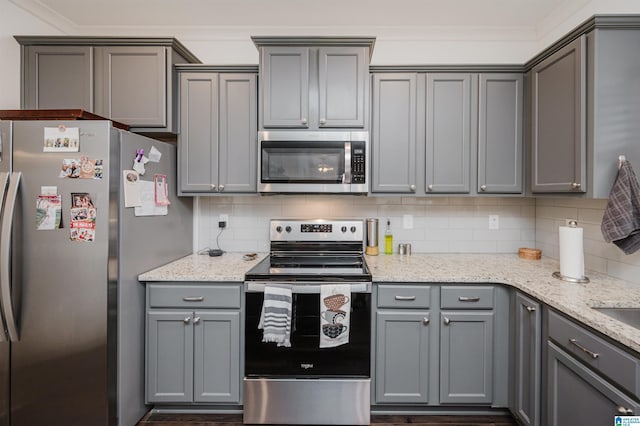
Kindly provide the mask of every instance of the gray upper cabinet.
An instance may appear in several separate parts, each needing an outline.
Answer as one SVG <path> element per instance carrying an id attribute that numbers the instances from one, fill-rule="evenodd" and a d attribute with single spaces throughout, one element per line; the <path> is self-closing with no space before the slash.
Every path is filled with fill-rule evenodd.
<path id="1" fill-rule="evenodd" d="M 538 426 L 542 423 L 540 417 L 541 411 L 541 347 L 542 343 L 541 330 L 541 305 L 518 291 L 515 295 L 514 311 L 515 315 L 514 383 L 515 387 L 512 407 L 514 413 L 523 425 L 530 426 Z"/>
<path id="2" fill-rule="evenodd" d="M 443 74 L 431 73 L 426 75 L 426 144 L 425 185 L 427 193 L 469 193 L 471 188 L 470 177 L 474 173 L 470 170 L 472 151 L 472 143 L 475 147 L 475 134 L 472 130 L 477 122 L 477 113 L 475 97 L 477 90 L 477 75 L 451 73 Z"/>
<path id="3" fill-rule="evenodd" d="M 167 114 L 168 84 L 167 80 L 171 78 L 171 66 L 167 64 L 168 48 L 160 46 L 104 46 L 95 48 L 96 70 L 96 96 L 95 113 L 128 124 L 133 127 L 155 127 L 162 128 L 167 127 L 168 119 Z"/>
<path id="4" fill-rule="evenodd" d="M 587 191 L 586 172 L 586 71 L 587 67 L 586 48 L 586 36 L 583 35 L 533 67 L 531 71 L 532 88 L 531 123 L 532 130 L 531 141 L 531 172 L 532 178 L 531 187 L 533 192 L 583 192 Z"/>
<path id="5" fill-rule="evenodd" d="M 371 160 L 372 166 L 372 193 L 414 193 L 416 189 L 416 139 L 417 73 L 382 73 L 373 75 L 373 121 L 371 138 L 372 152 Z"/>
<path id="6" fill-rule="evenodd" d="M 523 74 L 479 74 L 478 158 L 478 176 L 477 189 L 478 193 L 498 194 L 503 193 L 522 193 L 523 163 Z"/>
<path id="7" fill-rule="evenodd" d="M 368 38 L 339 38 L 316 37 L 300 38 L 278 37 L 251 37 L 260 51 L 260 129 L 282 128 L 301 129 L 366 128 L 368 124 L 369 102 L 368 66 L 374 39 Z"/>
<path id="8" fill-rule="evenodd" d="M 93 48 L 89 46 L 30 46 L 23 51 L 23 71 L 25 72 L 23 88 L 23 98 L 22 107 L 28 109 L 44 109 L 77 108 L 93 111 Z"/>
<path id="9" fill-rule="evenodd" d="M 177 67 L 180 84 L 180 109 L 181 131 L 179 138 L 179 194 L 184 195 L 198 195 L 228 193 L 255 193 L 257 189 L 257 131 L 256 72 L 215 72 L 215 67 L 194 65 Z"/>
<path id="10" fill-rule="evenodd" d="M 129 125 L 132 131 L 143 133 L 174 133 L 178 131 L 177 112 L 174 104 L 175 80 L 173 66 L 179 63 L 199 63 L 198 59 L 174 38 L 69 37 L 63 36 L 15 36 L 22 48 L 23 75 L 21 108 L 46 108 L 50 109 L 79 108 Z"/>

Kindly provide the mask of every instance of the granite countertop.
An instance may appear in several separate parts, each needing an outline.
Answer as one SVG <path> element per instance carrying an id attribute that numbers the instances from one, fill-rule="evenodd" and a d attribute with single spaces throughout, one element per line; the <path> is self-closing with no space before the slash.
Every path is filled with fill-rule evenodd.
<path id="1" fill-rule="evenodd" d="M 625 324 L 591 308 L 596 307 L 629 307 L 640 308 L 640 286 L 591 271 L 585 271 L 591 282 L 584 284 L 569 283 L 554 278 L 550 275 L 559 269 L 559 263 L 553 259 L 530 260 L 520 259 L 516 254 L 414 254 L 410 256 L 386 255 L 366 257 L 374 282 L 420 282 L 493 283 L 505 284 L 520 290 L 634 350 L 640 353 L 640 330 Z M 253 261 L 242 260 L 243 253 L 226 253 L 220 257 L 190 255 L 164 266 L 140 275 L 139 281 L 228 281 L 243 282 L 244 273 L 265 257 L 267 253 L 262 253 Z"/>

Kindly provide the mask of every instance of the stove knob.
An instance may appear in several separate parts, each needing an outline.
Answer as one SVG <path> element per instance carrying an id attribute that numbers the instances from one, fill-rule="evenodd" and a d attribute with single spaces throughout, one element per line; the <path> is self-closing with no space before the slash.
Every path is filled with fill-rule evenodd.
<path id="1" fill-rule="evenodd" d="M 279 224 L 276 228 L 276 232 L 281 233 L 282 231 L 282 226 L 279 226 Z"/>
<path id="2" fill-rule="evenodd" d="M 290 233 L 292 229 L 291 226 L 286 226 L 285 229 L 287 233 Z"/>
<path id="3" fill-rule="evenodd" d="M 354 233 L 356 232 L 356 228 L 355 226 L 351 226 L 350 231 L 352 232 L 350 233 Z"/>
<path id="4" fill-rule="evenodd" d="M 341 229 L 342 233 L 346 233 L 347 229 L 347 228 L 346 226 L 342 226 Z"/>

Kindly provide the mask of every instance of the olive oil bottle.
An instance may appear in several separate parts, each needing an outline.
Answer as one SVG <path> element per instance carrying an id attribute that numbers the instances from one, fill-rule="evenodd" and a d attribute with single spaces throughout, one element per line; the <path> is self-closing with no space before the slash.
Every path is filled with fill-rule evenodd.
<path id="1" fill-rule="evenodd" d="M 391 220 L 387 219 L 387 225 L 385 233 L 384 242 L 385 240 L 385 254 L 393 254 L 393 237 L 390 225 L 390 221 Z"/>

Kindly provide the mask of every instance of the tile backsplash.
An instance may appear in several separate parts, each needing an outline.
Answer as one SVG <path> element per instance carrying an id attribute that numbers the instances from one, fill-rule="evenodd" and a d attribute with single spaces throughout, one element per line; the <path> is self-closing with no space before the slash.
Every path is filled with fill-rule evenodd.
<path id="1" fill-rule="evenodd" d="M 216 238 L 219 232 L 217 224 L 221 214 L 229 215 L 229 226 L 218 237 L 220 247 L 227 251 L 268 251 L 268 221 L 273 218 L 364 218 L 373 217 L 380 219 L 380 246 L 382 250 L 386 218 L 390 219 L 394 240 L 394 252 L 398 243 L 411 243 L 413 253 L 516 253 L 519 247 L 535 247 L 535 200 L 515 197 L 431 197 L 427 198 L 302 195 L 275 195 L 256 197 L 202 197 L 198 199 L 196 242 L 198 250 L 208 247 L 216 247 Z M 489 215 L 499 215 L 499 230 L 489 229 Z M 403 229 L 404 215 L 412 215 L 413 228 Z"/>
<path id="2" fill-rule="evenodd" d="M 600 227 L 607 201 L 606 199 L 593 199 L 561 198 L 557 199 L 537 198 L 536 203 L 536 216 L 535 233 L 536 247 L 542 250 L 544 256 L 559 259 L 558 227 L 565 225 L 567 219 L 577 219 L 579 227 L 583 227 L 585 260 L 585 268 L 601 272 L 614 277 L 640 284 L 640 251 L 630 255 L 626 255 L 613 244 L 604 242 Z"/>

